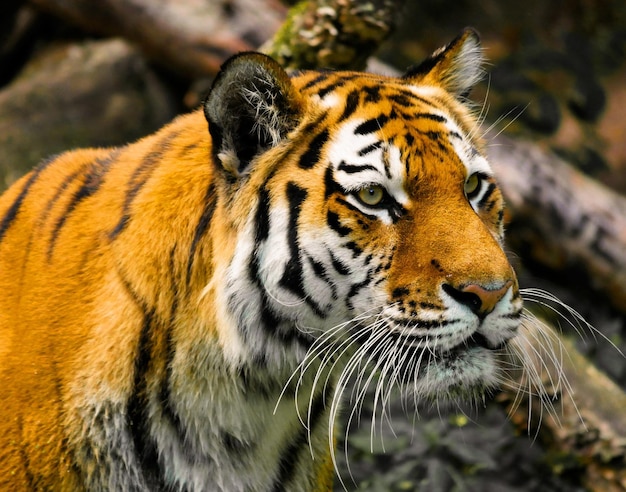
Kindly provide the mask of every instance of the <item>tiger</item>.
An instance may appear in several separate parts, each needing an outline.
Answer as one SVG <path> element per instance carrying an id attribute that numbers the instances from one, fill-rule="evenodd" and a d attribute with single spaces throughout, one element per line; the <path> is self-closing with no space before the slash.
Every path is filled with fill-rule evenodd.
<path id="1" fill-rule="evenodd" d="M 504 251 L 504 200 L 488 161 L 469 92 L 483 75 L 483 54 L 478 34 L 470 28 L 399 77 L 354 71 L 310 70 L 288 73 L 273 59 L 256 51 L 237 54 L 224 63 L 202 105 L 134 143 L 114 148 L 76 149 L 47 159 L 7 189 L 0 201 L 0 490 L 230 491 L 328 491 L 336 481 L 336 424 L 351 379 L 376 386 L 381 399 L 394 387 L 416 401 L 451 401 L 479 398 L 499 386 L 504 368 L 499 357 L 519 331 L 523 306 L 516 275 Z"/>

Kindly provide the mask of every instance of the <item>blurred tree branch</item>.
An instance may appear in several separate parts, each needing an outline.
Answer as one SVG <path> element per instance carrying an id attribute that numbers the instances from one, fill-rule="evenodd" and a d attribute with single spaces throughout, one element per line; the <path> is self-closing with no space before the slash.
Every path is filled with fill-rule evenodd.
<path id="1" fill-rule="evenodd" d="M 489 140 L 489 157 L 506 198 L 511 225 L 507 235 L 509 243 L 524 257 L 556 271 L 566 272 L 572 269 L 582 285 L 587 279 L 591 280 L 593 288 L 604 293 L 616 309 L 626 314 L 626 198 L 577 170 L 562 159 L 532 143 L 500 136 Z M 581 271 L 587 275 L 588 279 L 580 278 Z"/>
<path id="2" fill-rule="evenodd" d="M 221 63 L 228 57 L 239 51 L 254 50 L 278 29 L 287 10 L 278 0 L 224 0 L 216 1 L 168 0 L 29 0 L 32 4 L 92 33 L 122 37 L 136 44 L 152 59 L 186 77 L 190 78 L 213 75 L 217 72 Z"/>
<path id="3" fill-rule="evenodd" d="M 626 490 L 626 394 L 582 355 L 577 350 L 572 342 L 562 337 L 548 325 L 539 328 L 535 322 L 525 327 L 529 332 L 519 339 L 527 361 L 531 365 L 515 384 L 506 388 L 498 399 L 509 409 L 511 420 L 520 432 L 538 436 L 552 458 L 552 469 L 560 475 L 577 475 L 588 491 L 615 492 Z M 540 376 L 545 393 L 543 398 L 535 393 L 529 397 L 528 393 L 533 387 L 527 380 L 531 370 Z"/>
<path id="4" fill-rule="evenodd" d="M 342 0 L 303 0 L 290 10 L 286 21 L 278 31 L 271 41 L 261 49 L 277 60 L 286 68 L 299 69 L 310 69 L 328 67 L 347 70 L 363 70 L 368 59 L 393 30 L 404 0 L 370 0 L 364 1 Z"/>

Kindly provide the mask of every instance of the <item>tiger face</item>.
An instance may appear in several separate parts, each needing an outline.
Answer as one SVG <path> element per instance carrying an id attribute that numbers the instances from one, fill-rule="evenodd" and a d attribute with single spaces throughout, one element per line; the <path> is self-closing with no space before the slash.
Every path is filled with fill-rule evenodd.
<path id="1" fill-rule="evenodd" d="M 419 399 L 471 395 L 498 384 L 499 374 L 496 354 L 516 333 L 522 307 L 515 275 L 503 251 L 503 200 L 488 162 L 482 154 L 475 124 L 461 98 L 478 76 L 479 52 L 474 35 L 467 33 L 446 49 L 399 79 L 359 73 L 331 72 L 302 73 L 291 79 L 281 78 L 265 86 L 257 64 L 251 68 L 254 90 L 235 96 L 229 115 L 250 104 L 256 118 L 262 115 L 277 128 L 251 127 L 268 148 L 247 163 L 245 154 L 260 143 L 237 148 L 237 137 L 229 137 L 233 145 L 217 154 L 235 185 L 231 190 L 233 215 L 241 215 L 242 233 L 224 275 L 224 306 L 228 306 L 241 353 L 233 356 L 245 358 L 251 353 L 257 360 L 277 366 L 320 357 L 346 377 L 366 362 Z M 218 79 L 206 109 L 210 128 L 222 128 L 211 101 L 227 83 Z M 233 60 L 225 70 L 240 74 L 254 60 L 263 66 L 270 61 L 251 56 Z M 213 141 L 225 141 L 219 129 Z M 239 194 L 247 201 L 238 207 Z"/>

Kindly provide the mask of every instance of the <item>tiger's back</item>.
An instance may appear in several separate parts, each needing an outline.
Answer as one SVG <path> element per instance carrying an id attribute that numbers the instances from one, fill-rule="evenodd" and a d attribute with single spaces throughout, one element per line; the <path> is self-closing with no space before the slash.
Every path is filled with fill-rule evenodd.
<path id="1" fill-rule="evenodd" d="M 502 199 L 477 140 L 470 113 L 458 100 L 478 78 L 480 57 L 475 33 L 469 31 L 400 80 L 360 73 L 305 72 L 290 79 L 273 61 L 259 54 L 245 54 L 226 62 L 202 110 L 180 117 L 152 136 L 118 149 L 79 150 L 45 161 L 0 198 L 0 437 L 0 485 L 35 489 L 142 490 L 328 490 L 332 481 L 332 424 L 346 380 L 367 364 L 420 398 L 478 394 L 498 382 L 497 351 L 516 333 L 521 307 L 515 276 L 502 250 Z"/>

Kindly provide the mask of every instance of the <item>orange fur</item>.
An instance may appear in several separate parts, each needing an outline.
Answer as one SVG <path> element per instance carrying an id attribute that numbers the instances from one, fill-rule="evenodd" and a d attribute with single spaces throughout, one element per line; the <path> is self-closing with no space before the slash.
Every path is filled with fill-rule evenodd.
<path id="1" fill-rule="evenodd" d="M 475 34 L 467 32 L 434 60 L 400 80 L 370 74 L 306 72 L 291 79 L 263 55 L 245 54 L 225 66 L 205 107 L 212 138 L 201 110 L 180 117 L 151 136 L 123 148 L 74 150 L 47 161 L 12 186 L 0 200 L 0 488 L 67 490 L 114 488 L 200 487 L 199 477 L 211 467 L 192 464 L 202 459 L 224 460 L 223 489 L 265 490 L 272 484 L 305 490 L 330 490 L 333 475 L 326 401 L 339 378 L 333 375 L 327 388 L 320 388 L 309 375 L 301 377 L 300 394 L 288 378 L 301 363 L 315 358 L 314 366 L 326 371 L 329 358 L 314 352 L 330 340 L 307 328 L 329 331 L 385 301 L 371 326 L 373 340 L 382 340 L 404 362 L 414 341 L 401 345 L 383 339 L 377 320 L 389 316 L 389 331 L 401 336 L 429 323 L 443 331 L 448 319 L 463 319 L 462 343 L 467 343 L 478 317 L 488 319 L 497 302 L 519 315 L 516 278 L 501 248 L 502 199 L 491 176 L 454 145 L 480 150 L 482 144 L 472 136 L 473 117 L 457 98 L 467 89 L 456 74 L 467 75 L 477 62 Z M 387 172 L 348 168 L 363 156 L 352 146 L 363 139 L 378 142 Z M 514 327 L 506 326 L 507 334 L 485 333 L 486 346 L 467 354 L 467 365 L 473 370 L 491 361 L 489 349 L 510 337 Z M 385 187 L 386 207 L 368 207 L 357 201 L 355 190 L 370 186 Z M 479 167 L 484 201 L 463 192 L 473 165 Z M 313 415 L 311 444 L 316 460 L 312 466 L 299 415 Z M 186 465 L 174 465 L 167 452 L 183 460 L 186 446 L 197 454 Z M 474 376 L 466 386 L 480 390 L 492 383 Z M 435 395 L 449 391 L 434 380 L 424 382 Z M 497 298 L 486 308 L 473 292 Z M 394 328 L 391 319 L 416 319 Z M 215 412 L 220 424 L 208 420 L 207 412 Z M 464 386 L 464 371 L 458 370 L 459 385 Z M 352 190 L 351 177 L 363 176 Z M 287 396 L 279 400 L 284 384 Z"/>

